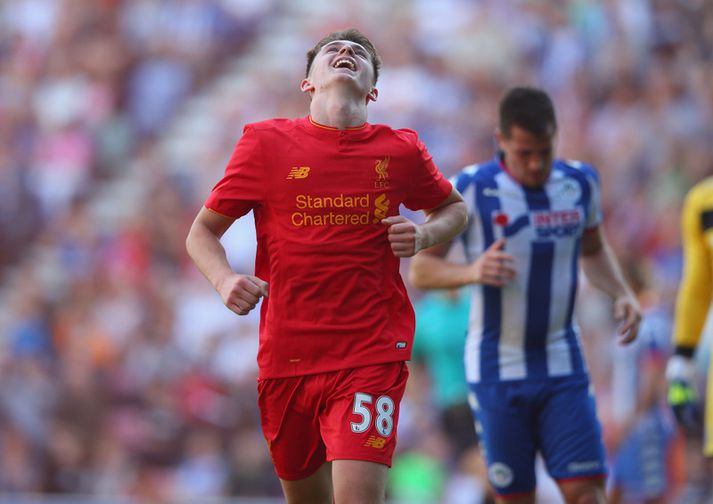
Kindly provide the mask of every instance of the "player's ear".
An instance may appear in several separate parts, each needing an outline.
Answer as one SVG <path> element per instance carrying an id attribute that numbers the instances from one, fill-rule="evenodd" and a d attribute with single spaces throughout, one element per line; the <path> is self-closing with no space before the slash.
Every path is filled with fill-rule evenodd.
<path id="1" fill-rule="evenodd" d="M 300 88 L 302 92 L 313 92 L 315 89 L 315 87 L 308 78 L 306 78 L 301 81 Z"/>
<path id="2" fill-rule="evenodd" d="M 370 92 L 367 95 L 367 103 L 370 101 L 376 101 L 378 97 L 378 89 L 376 88 L 372 88 Z"/>
<path id="3" fill-rule="evenodd" d="M 498 148 L 502 149 L 503 146 L 504 136 L 500 128 L 496 127 L 494 134 L 494 139 Z"/>

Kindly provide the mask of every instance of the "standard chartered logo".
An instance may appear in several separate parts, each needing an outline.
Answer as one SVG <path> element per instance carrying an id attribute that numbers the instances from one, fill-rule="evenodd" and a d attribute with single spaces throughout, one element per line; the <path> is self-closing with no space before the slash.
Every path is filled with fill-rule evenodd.
<path id="1" fill-rule="evenodd" d="M 366 225 L 378 223 L 387 216 L 390 202 L 385 194 L 380 194 L 374 199 L 372 194 L 367 193 L 354 195 L 347 195 L 343 194 L 322 196 L 299 194 L 295 197 L 294 203 L 295 209 L 290 218 L 292 225 L 299 228 L 311 226 L 356 225 Z M 373 216 L 372 213 L 372 200 L 373 202 Z"/>
<path id="2" fill-rule="evenodd" d="M 375 200 L 374 218 L 373 223 L 379 223 L 383 219 L 387 217 L 390 201 L 387 199 L 386 194 L 380 194 Z"/>

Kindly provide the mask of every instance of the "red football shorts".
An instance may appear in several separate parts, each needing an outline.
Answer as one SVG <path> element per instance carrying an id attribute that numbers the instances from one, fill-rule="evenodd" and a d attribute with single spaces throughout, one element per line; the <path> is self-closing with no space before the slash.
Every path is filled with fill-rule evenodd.
<path id="1" fill-rule="evenodd" d="M 258 398 L 263 432 L 278 476 L 285 480 L 298 480 L 311 476 L 325 461 L 340 460 L 357 460 L 370 461 L 390 466 L 395 445 L 400 403 L 409 373 L 405 362 L 396 362 L 310 375 L 258 380 Z"/>

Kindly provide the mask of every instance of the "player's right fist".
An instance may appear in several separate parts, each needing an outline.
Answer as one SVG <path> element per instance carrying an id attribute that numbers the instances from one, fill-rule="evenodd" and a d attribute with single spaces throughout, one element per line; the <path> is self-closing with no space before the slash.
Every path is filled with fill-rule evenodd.
<path id="1" fill-rule="evenodd" d="M 248 275 L 233 274 L 223 279 L 217 287 L 217 290 L 226 306 L 238 315 L 246 315 L 256 306 L 262 296 L 268 296 L 268 283 L 257 277 Z"/>
<path id="2" fill-rule="evenodd" d="M 666 370 L 666 376 L 668 384 L 668 403 L 672 409 L 678 423 L 686 433 L 693 435 L 701 435 L 703 426 L 703 414 L 695 383 L 696 373 L 695 364 L 691 358 L 680 355 L 674 355 L 669 358 Z"/>
<path id="3" fill-rule="evenodd" d="M 470 269 L 473 275 L 473 283 L 478 283 L 495 287 L 503 287 L 515 278 L 516 274 L 515 264 L 515 260 L 513 256 L 505 252 L 505 238 L 500 238 L 494 242 L 471 264 Z"/>

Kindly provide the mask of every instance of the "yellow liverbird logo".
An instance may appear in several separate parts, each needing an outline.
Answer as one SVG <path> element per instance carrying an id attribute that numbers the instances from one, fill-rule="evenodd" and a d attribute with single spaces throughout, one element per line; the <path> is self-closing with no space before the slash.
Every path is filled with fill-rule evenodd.
<path id="1" fill-rule="evenodd" d="M 380 194 L 375 200 L 374 218 L 373 221 L 374 224 L 379 223 L 381 220 L 386 218 L 389 208 L 390 202 L 387 198 L 386 194 Z"/>
<path id="2" fill-rule="evenodd" d="M 382 181 L 387 179 L 388 175 L 387 168 L 388 170 L 388 165 L 390 160 L 390 156 L 386 156 L 383 160 L 377 160 L 375 163 L 375 170 L 378 177 L 378 180 Z"/>

